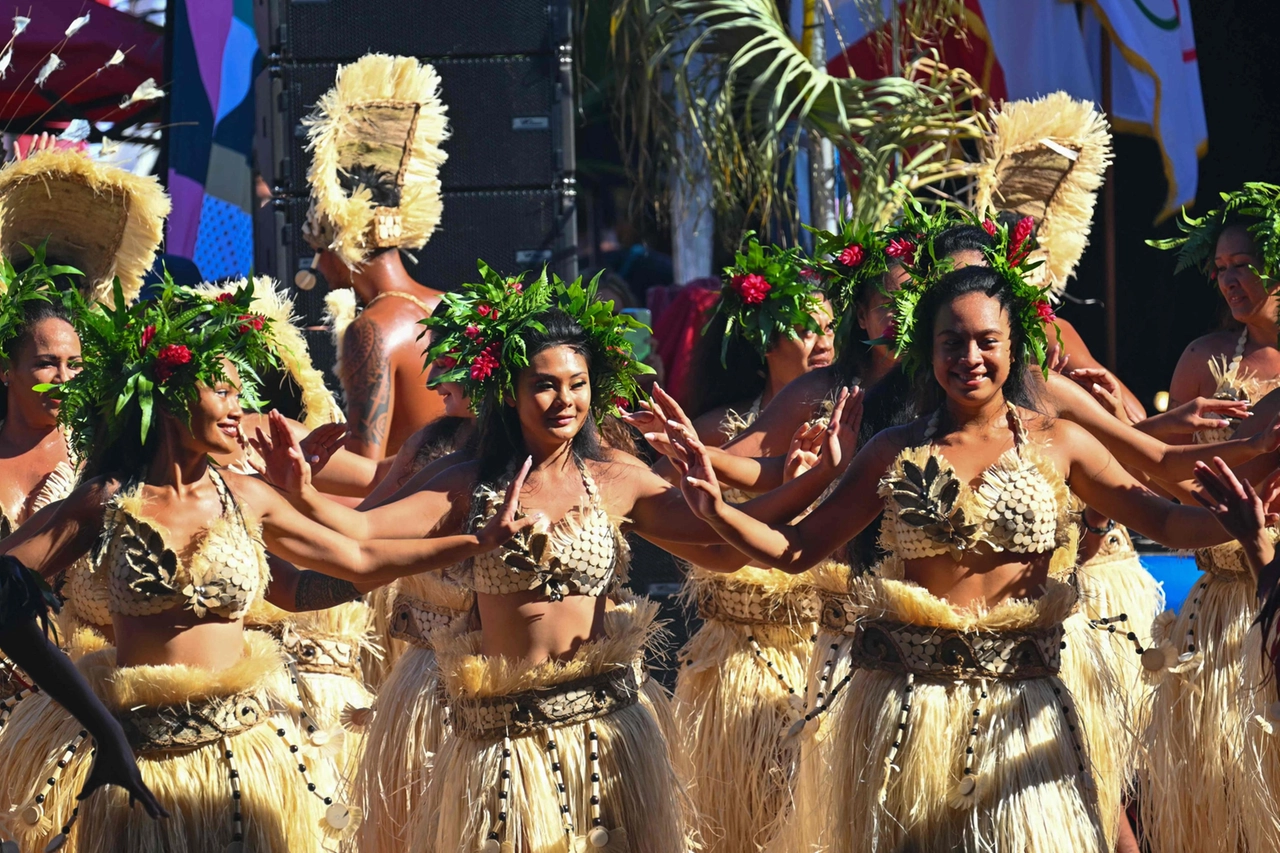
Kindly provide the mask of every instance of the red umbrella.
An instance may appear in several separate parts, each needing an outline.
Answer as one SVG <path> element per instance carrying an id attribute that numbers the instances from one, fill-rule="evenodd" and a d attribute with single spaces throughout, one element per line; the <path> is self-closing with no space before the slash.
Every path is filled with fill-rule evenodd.
<path id="1" fill-rule="evenodd" d="M 81 0 L 36 0 L 29 9 L 16 8 L 14 12 L 31 18 L 24 31 L 13 40 L 13 58 L 0 84 L 0 119 L 8 131 L 19 133 L 32 129 L 33 122 L 65 122 L 73 117 L 94 121 L 121 122 L 147 110 L 158 110 L 159 100 L 143 101 L 122 109 L 119 104 L 149 77 L 159 82 L 163 76 L 164 43 L 162 30 L 140 19 L 98 3 Z M 41 89 L 33 82 L 54 53 L 64 64 L 50 74 Z M 69 26 L 87 12 L 91 20 L 68 38 L 65 33 Z M 117 50 L 126 52 L 123 63 L 101 70 Z M 7 39 L 12 22 L 0 18 L 0 39 Z"/>

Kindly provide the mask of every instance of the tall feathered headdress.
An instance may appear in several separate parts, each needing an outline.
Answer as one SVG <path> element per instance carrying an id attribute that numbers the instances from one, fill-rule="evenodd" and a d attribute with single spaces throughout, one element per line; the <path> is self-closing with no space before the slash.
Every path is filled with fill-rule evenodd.
<path id="1" fill-rule="evenodd" d="M 349 267 L 356 268 L 377 249 L 390 247 L 421 248 L 435 231 L 442 215 L 441 188 L 438 172 L 447 155 L 439 146 L 448 135 L 445 107 L 439 97 L 440 79 L 433 67 L 408 57 L 371 54 L 339 69 L 334 88 L 321 97 L 313 114 L 304 121 L 313 158 L 308 174 L 312 203 L 304 233 L 314 248 L 335 251 Z M 384 203 L 375 202 L 375 190 Z"/>
<path id="2" fill-rule="evenodd" d="M 1027 260 L 1044 262 L 1030 273 L 1030 283 L 1049 287 L 1054 298 L 1062 295 L 1087 245 L 1098 191 L 1112 158 L 1111 135 L 1107 121 L 1091 102 L 1075 100 L 1060 91 L 1041 98 L 1005 103 L 990 114 L 991 131 L 985 138 L 974 211 L 981 215 L 1007 211 L 1036 220 L 1038 246 Z"/>

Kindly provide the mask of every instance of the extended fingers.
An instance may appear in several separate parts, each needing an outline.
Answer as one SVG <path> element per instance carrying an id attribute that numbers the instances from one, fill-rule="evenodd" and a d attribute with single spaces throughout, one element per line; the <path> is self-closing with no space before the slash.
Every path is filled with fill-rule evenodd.
<path id="1" fill-rule="evenodd" d="M 1216 502 L 1221 503 L 1227 499 L 1230 489 L 1219 477 L 1215 471 L 1203 462 L 1197 462 L 1194 471 L 1195 478 L 1199 484 Z"/>
<path id="2" fill-rule="evenodd" d="M 1237 500 L 1248 501 L 1248 495 L 1232 469 L 1219 457 L 1214 456 L 1213 460 L 1214 466 L 1217 470 L 1219 475 L 1234 496 Z"/>

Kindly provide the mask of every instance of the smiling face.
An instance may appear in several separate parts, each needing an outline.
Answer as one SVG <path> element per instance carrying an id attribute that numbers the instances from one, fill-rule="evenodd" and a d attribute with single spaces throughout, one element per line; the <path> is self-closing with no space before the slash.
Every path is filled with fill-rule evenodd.
<path id="1" fill-rule="evenodd" d="M 1254 268 L 1261 268 L 1262 261 L 1250 235 L 1243 225 L 1232 225 L 1223 230 L 1217 241 L 1212 268 L 1216 274 L 1217 285 L 1235 320 L 1244 323 L 1260 320 L 1274 322 L 1276 317 L 1276 306 L 1262 279 L 1254 272 Z"/>
<path id="2" fill-rule="evenodd" d="M 983 404 L 1001 391 L 1011 369 L 1012 347 L 1010 320 L 1007 312 L 997 299 L 980 292 L 970 292 L 957 297 L 939 308 L 935 316 L 932 355 L 933 372 L 937 381 L 951 399 L 971 404 Z"/>
<path id="3" fill-rule="evenodd" d="M 0 376 L 7 386 L 7 401 L 9 417 L 21 418 L 34 428 L 51 428 L 55 425 L 60 405 L 51 395 L 32 390 L 37 384 L 63 384 L 81 370 L 81 343 L 72 325 L 64 319 L 50 317 L 32 324 L 15 344 L 13 360 L 0 371 Z"/>
<path id="4" fill-rule="evenodd" d="M 580 432 L 590 415 L 591 393 L 588 360 L 582 353 L 568 345 L 558 345 L 541 350 L 531 357 L 529 366 L 521 370 L 515 382 L 515 399 L 506 402 L 515 407 L 528 445 L 552 445 L 571 441 Z"/>
<path id="5" fill-rule="evenodd" d="M 771 374 L 777 370 L 782 375 L 790 378 L 831 364 L 834 358 L 835 325 L 831 303 L 824 297 L 820 297 L 818 305 L 810 314 L 819 328 L 816 332 L 802 327 L 796 329 L 797 337 L 793 338 L 781 336 L 774 342 L 766 356 Z"/>
<path id="6" fill-rule="evenodd" d="M 238 452 L 240 425 L 243 414 L 240 401 L 240 380 L 237 369 L 230 361 L 224 361 L 223 368 L 227 380 L 216 382 L 211 386 L 197 385 L 197 398 L 190 407 L 189 431 L 179 430 L 179 436 L 186 432 L 194 450 L 210 454 L 230 454 Z"/>

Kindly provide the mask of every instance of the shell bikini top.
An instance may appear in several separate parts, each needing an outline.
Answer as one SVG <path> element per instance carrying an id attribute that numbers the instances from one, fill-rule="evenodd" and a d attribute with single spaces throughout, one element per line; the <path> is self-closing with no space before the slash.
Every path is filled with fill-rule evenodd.
<path id="1" fill-rule="evenodd" d="M 602 506 L 596 484 L 584 467 L 578 465 L 588 497 L 558 522 L 526 530 L 498 549 L 474 558 L 471 563 L 471 584 L 476 592 L 493 595 L 503 595 L 526 591 L 540 591 L 553 601 L 572 595 L 600 596 L 611 591 L 618 576 L 624 575 L 629 554 L 626 542 Z M 473 499 L 471 529 L 478 530 L 500 509 L 504 498 L 506 479 L 497 488 L 479 486 Z"/>
<path id="2" fill-rule="evenodd" d="M 141 493 L 117 494 L 108 504 L 105 522 L 104 547 L 97 571 L 105 571 L 111 613 L 132 616 L 154 615 L 182 605 L 200 618 L 210 615 L 238 620 L 263 593 L 270 577 L 266 554 L 258 532 L 249 528 L 220 474 L 210 467 L 210 476 L 220 497 L 222 512 L 209 528 L 195 538 L 193 555 L 186 562 L 166 543 L 167 531 L 156 521 L 143 515 Z"/>
<path id="3" fill-rule="evenodd" d="M 931 440 L 937 429 L 941 412 L 935 412 L 925 432 L 925 446 L 904 449 L 880 483 L 879 493 L 887 505 L 881 545 L 904 561 L 950 554 L 958 562 L 966 552 L 978 551 L 1041 554 L 1054 551 L 1070 539 L 1070 495 L 1061 476 L 1029 441 L 1015 409 L 1010 405 L 1009 416 L 1016 444 L 983 472 L 976 489 L 961 481 L 946 458 L 936 449 Z"/>
<path id="4" fill-rule="evenodd" d="M 1214 398 L 1219 399 L 1249 400 L 1255 403 L 1280 386 L 1280 377 L 1262 380 L 1241 365 L 1248 339 L 1248 327 L 1242 331 L 1232 358 L 1229 362 L 1224 357 L 1216 356 L 1210 358 L 1209 367 L 1216 384 Z M 1230 440 L 1235 430 L 1236 422 L 1224 421 L 1222 427 L 1198 430 L 1194 435 L 1195 443 L 1207 443 Z"/>

